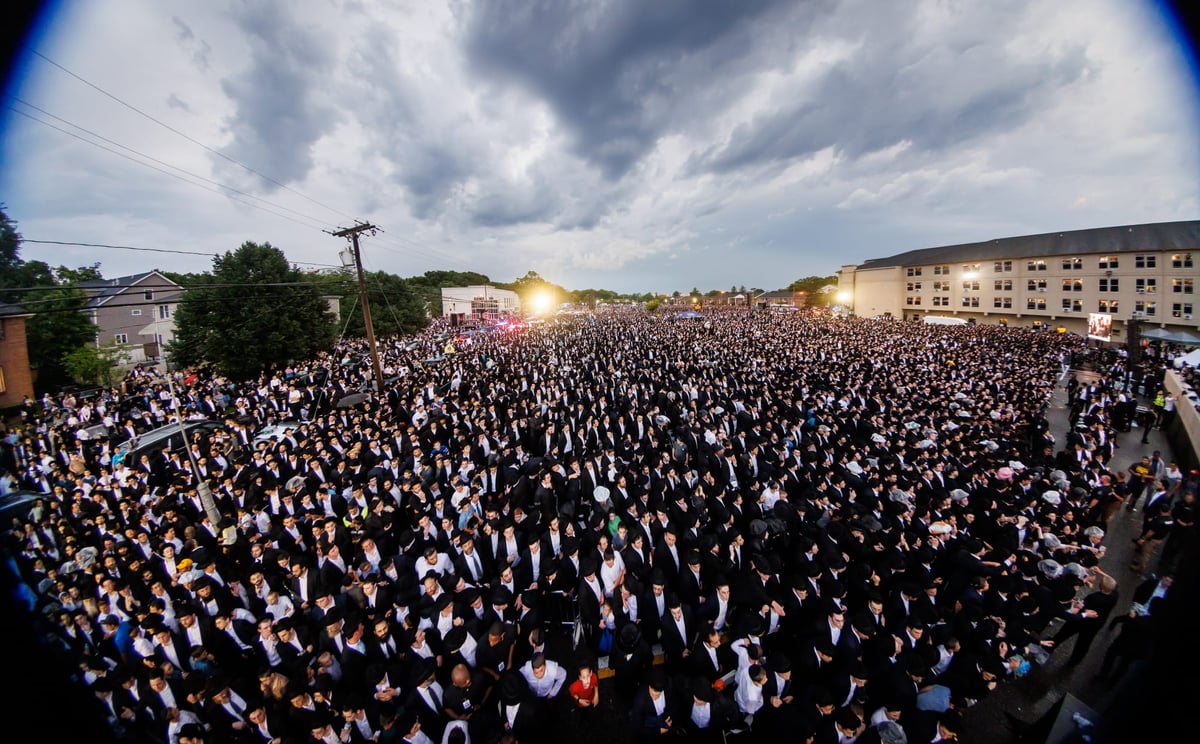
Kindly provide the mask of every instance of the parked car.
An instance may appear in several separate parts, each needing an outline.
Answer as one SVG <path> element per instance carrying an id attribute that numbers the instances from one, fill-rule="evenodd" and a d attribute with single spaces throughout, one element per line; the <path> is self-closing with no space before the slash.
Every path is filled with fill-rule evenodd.
<path id="1" fill-rule="evenodd" d="M 224 422 L 208 419 L 191 419 L 183 422 L 183 432 L 181 433 L 179 424 L 173 423 L 144 433 L 119 444 L 114 453 L 114 461 L 139 462 L 141 455 L 162 451 L 166 447 L 173 453 L 184 451 L 188 442 L 198 433 L 210 438 L 222 438 L 231 445 L 237 441 L 230 435 Z"/>
<path id="2" fill-rule="evenodd" d="M 26 490 L 11 491 L 0 498 L 0 531 L 13 524 L 13 520 L 24 520 L 33 509 L 39 500 L 44 500 L 48 498 L 48 494 Z"/>
<path id="3" fill-rule="evenodd" d="M 252 442 L 255 449 L 262 443 L 270 443 L 272 439 L 279 440 L 289 431 L 297 429 L 304 425 L 304 422 L 297 420 L 286 420 L 264 426 L 264 427 L 257 432 Z"/>

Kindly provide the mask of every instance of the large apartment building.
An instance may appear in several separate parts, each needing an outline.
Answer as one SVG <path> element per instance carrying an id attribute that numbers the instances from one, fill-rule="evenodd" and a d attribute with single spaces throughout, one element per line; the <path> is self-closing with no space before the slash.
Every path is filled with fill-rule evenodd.
<path id="1" fill-rule="evenodd" d="M 1200 220 L 1058 232 L 915 250 L 844 267 L 839 272 L 839 300 L 859 316 L 889 316 L 918 321 L 930 315 L 957 317 L 982 323 L 1051 327 L 1086 334 L 1090 314 L 1110 315 L 1112 339 L 1121 342 L 1130 317 L 1140 318 L 1144 326 L 1183 330 L 1200 328 Z"/>

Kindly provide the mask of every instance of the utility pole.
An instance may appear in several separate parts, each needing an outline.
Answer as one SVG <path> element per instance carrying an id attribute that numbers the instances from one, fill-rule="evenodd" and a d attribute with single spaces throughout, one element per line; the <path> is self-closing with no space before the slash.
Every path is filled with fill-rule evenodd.
<path id="1" fill-rule="evenodd" d="M 374 379 L 374 389 L 378 395 L 383 395 L 383 381 L 382 370 L 373 325 L 364 273 L 361 258 L 358 237 L 360 233 L 367 232 L 373 235 L 380 229 L 369 223 L 360 223 L 352 227 L 341 229 L 330 234 L 336 237 L 342 237 L 349 238 L 352 244 L 353 259 L 356 271 L 361 305 L 372 364 Z"/>

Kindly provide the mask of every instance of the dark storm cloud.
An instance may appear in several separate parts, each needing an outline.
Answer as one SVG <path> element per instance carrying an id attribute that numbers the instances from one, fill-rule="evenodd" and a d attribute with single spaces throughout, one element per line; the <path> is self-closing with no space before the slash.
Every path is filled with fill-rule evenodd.
<path id="1" fill-rule="evenodd" d="M 908 140 L 914 153 L 945 150 L 989 134 L 1008 131 L 1041 114 L 1071 84 L 1079 80 L 1090 62 L 1081 43 L 1024 57 L 1005 46 L 1011 40 L 1003 34 L 980 33 L 991 21 L 1001 26 L 1006 19 L 979 17 L 976 23 L 958 25 L 934 46 L 919 39 L 918 18 L 892 11 L 861 28 L 858 49 L 780 107 L 762 111 L 734 129 L 728 139 L 696 155 L 689 164 L 688 172 L 730 172 L 748 166 L 787 162 L 810 155 L 826 147 L 835 147 L 842 156 L 852 158 Z M 856 31 L 846 27 L 846 34 L 853 39 Z"/>
<path id="2" fill-rule="evenodd" d="M 336 112 L 320 95 L 333 61 L 317 31 L 299 25 L 291 20 L 292 14 L 286 5 L 254 2 L 239 6 L 234 19 L 251 49 L 249 64 L 240 73 L 222 81 L 221 88 L 234 104 L 236 110 L 225 124 L 233 139 L 224 150 L 227 155 L 250 165 L 284 183 L 302 182 L 313 165 L 312 146 L 336 121 Z M 262 187 L 271 191 L 272 184 L 262 183 Z M 224 167 L 218 159 L 214 164 Z"/>
<path id="3" fill-rule="evenodd" d="M 516 80 L 547 102 L 575 136 L 575 153 L 602 168 L 608 178 L 620 178 L 672 124 L 704 104 L 705 89 L 712 90 L 715 80 L 737 74 L 748 55 L 755 51 L 765 29 L 786 19 L 796 34 L 803 34 L 803 19 L 826 2 L 795 3 L 784 0 L 717 1 L 698 3 L 681 0 L 618 0 L 603 4 L 581 0 L 574 2 L 532 2 L 518 8 L 512 3 L 482 3 L 472 8 L 467 18 L 466 54 L 479 75 Z"/>
<path id="4" fill-rule="evenodd" d="M 467 152 L 470 146 L 468 140 L 453 141 L 443 127 L 429 126 L 423 119 L 428 107 L 423 105 L 420 80 L 399 62 L 403 51 L 398 47 L 400 36 L 391 29 L 381 25 L 366 32 L 360 50 L 348 59 L 349 79 L 355 90 L 356 114 L 374 154 L 386 163 L 390 180 L 405 188 L 407 209 L 417 218 L 435 218 L 471 171 Z"/>

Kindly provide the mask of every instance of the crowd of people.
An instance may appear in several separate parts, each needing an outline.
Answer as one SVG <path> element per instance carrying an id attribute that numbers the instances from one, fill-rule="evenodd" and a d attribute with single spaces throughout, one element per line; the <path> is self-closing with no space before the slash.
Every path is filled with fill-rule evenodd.
<path id="1" fill-rule="evenodd" d="M 3 440 L 0 467 L 7 488 L 32 488 L 46 495 L 7 537 L 34 604 L 118 736 L 156 742 L 561 741 L 565 727 L 602 732 L 620 710 L 637 742 L 683 734 L 700 741 L 721 741 L 724 731 L 823 743 L 954 741 L 962 710 L 1045 660 L 1056 644 L 1078 635 L 1071 662 L 1081 657 L 1115 602 L 1115 580 L 1098 567 L 1111 509 L 1149 492 L 1143 545 L 1175 535 L 1166 517 L 1195 500 L 1197 474 L 1111 472 L 1114 387 L 1104 378 L 1071 386 L 1078 425 L 1060 445 L 1044 415 L 1065 361 L 1086 341 L 1028 329 L 725 311 L 687 319 L 628 310 L 561 318 L 544 324 L 458 337 L 446 326 L 381 345 L 385 385 L 374 386 L 363 344 L 346 340 L 316 360 L 240 382 L 201 372 L 133 371 L 116 390 L 33 400 Z M 125 445 L 179 417 L 220 419 L 226 426 L 188 444 L 130 458 Z M 261 427 L 283 423 L 276 437 L 255 442 Z M 601 696 L 601 673 L 613 676 L 610 701 Z"/>

